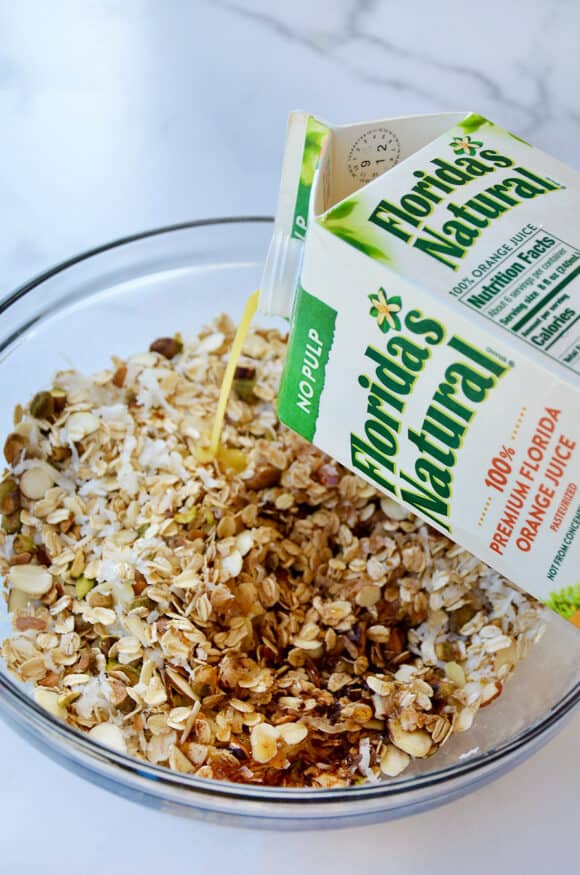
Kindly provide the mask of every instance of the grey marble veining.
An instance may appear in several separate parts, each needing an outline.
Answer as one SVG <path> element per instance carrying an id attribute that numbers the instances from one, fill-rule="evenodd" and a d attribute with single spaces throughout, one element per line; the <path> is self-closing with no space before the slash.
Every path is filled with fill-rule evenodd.
<path id="1" fill-rule="evenodd" d="M 0 142 L 0 257 L 3 268 L 0 294 L 57 260 L 86 247 L 135 230 L 206 215 L 273 212 L 288 109 L 303 107 L 335 122 L 453 109 L 478 110 L 578 167 L 580 65 L 576 43 L 580 22 L 580 4 L 574 0 L 489 0 L 485 3 L 370 0 L 177 0 L 57 0 L 49 5 L 41 0 L 0 1 L 0 111 L 2 119 Z"/>

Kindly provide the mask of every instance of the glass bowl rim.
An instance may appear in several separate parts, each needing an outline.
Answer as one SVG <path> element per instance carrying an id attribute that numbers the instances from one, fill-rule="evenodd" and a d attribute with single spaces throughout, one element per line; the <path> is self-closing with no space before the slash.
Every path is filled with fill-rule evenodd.
<path id="1" fill-rule="evenodd" d="M 308 803 L 315 808 L 317 803 L 346 802 L 356 799 L 402 797 L 407 792 L 431 788 L 483 771 L 492 764 L 496 766 L 513 753 L 525 749 L 546 735 L 567 717 L 580 702 L 580 681 L 576 683 L 568 692 L 546 715 L 498 746 L 466 760 L 429 773 L 396 780 L 336 788 L 292 788 L 242 784 L 192 776 L 150 763 L 110 749 L 56 718 L 21 691 L 8 675 L 0 670 L 0 706 L 8 712 L 14 724 L 26 723 L 32 732 L 40 730 L 65 742 L 72 742 L 74 748 L 91 759 L 97 769 L 99 760 L 121 772 L 147 779 L 154 786 L 172 785 L 177 788 L 215 797 L 284 803 Z M 241 224 L 273 224 L 273 216 L 258 215 L 217 217 L 187 221 L 145 230 L 121 237 L 89 249 L 56 264 L 15 289 L 0 301 L 0 315 L 31 291 L 57 275 L 83 262 L 115 249 L 150 238 L 197 228 Z"/>

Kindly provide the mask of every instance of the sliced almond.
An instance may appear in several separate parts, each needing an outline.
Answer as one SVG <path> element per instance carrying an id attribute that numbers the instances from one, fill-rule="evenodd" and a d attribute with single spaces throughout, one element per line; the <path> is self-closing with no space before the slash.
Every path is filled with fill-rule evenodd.
<path id="1" fill-rule="evenodd" d="M 295 722 L 281 725 L 278 729 L 280 736 L 285 743 L 289 745 L 296 745 L 303 741 L 308 736 L 308 728 L 303 724 Z"/>
<path id="2" fill-rule="evenodd" d="M 56 692 L 38 687 L 34 691 L 34 698 L 37 704 L 56 717 L 63 719 L 66 717 L 66 711 L 58 704 L 59 694 Z"/>
<path id="3" fill-rule="evenodd" d="M 98 429 L 100 424 L 99 418 L 90 412 L 80 411 L 70 415 L 66 424 L 66 429 L 69 441 L 74 442 L 80 441 L 85 437 Z"/>
<path id="4" fill-rule="evenodd" d="M 120 728 L 114 724 L 108 722 L 104 722 L 93 727 L 88 734 L 94 740 L 107 747 L 123 753 L 127 751 L 125 740 L 122 732 Z"/>
<path id="5" fill-rule="evenodd" d="M 44 497 L 47 491 L 55 484 L 52 476 L 46 468 L 39 466 L 34 466 L 24 471 L 20 480 L 20 490 L 26 497 L 32 500 L 38 500 Z"/>
<path id="6" fill-rule="evenodd" d="M 453 661 L 445 663 L 445 672 L 447 677 L 456 685 L 461 688 L 465 686 L 466 680 L 465 672 L 460 664 Z"/>
<path id="7" fill-rule="evenodd" d="M 424 730 L 415 730 L 410 732 L 403 729 L 397 720 L 390 720 L 388 725 L 391 737 L 394 744 L 401 750 L 415 758 L 423 758 L 428 754 L 432 746 L 432 740 L 430 735 Z"/>
<path id="8" fill-rule="evenodd" d="M 7 576 L 8 583 L 16 589 L 32 596 L 40 596 L 44 595 L 51 589 L 53 581 L 50 573 L 44 566 L 26 564 L 13 566 L 9 570 Z"/>
<path id="9" fill-rule="evenodd" d="M 410 756 L 402 750 L 392 744 L 388 744 L 381 755 L 380 764 L 381 771 L 386 775 L 390 777 L 395 777 L 406 769 L 410 762 Z"/>
<path id="10" fill-rule="evenodd" d="M 255 760 L 260 763 L 266 763 L 273 759 L 277 752 L 277 740 L 279 736 L 279 729 L 266 723 L 259 723 L 252 728 L 251 737 L 252 754 Z"/>

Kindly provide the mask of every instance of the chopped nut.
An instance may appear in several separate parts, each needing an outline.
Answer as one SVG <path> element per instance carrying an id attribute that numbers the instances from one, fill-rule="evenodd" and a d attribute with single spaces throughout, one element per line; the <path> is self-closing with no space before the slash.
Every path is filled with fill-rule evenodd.
<path id="1" fill-rule="evenodd" d="M 299 744 L 307 737 L 308 733 L 307 727 L 299 723 L 287 723 L 278 727 L 281 739 L 288 745 L 295 745 Z"/>
<path id="2" fill-rule="evenodd" d="M 23 472 L 20 482 L 20 488 L 23 494 L 28 498 L 32 500 L 37 500 L 43 498 L 48 490 L 53 486 L 54 482 L 53 477 L 45 467 L 32 467 Z"/>
<path id="3" fill-rule="evenodd" d="M 251 738 L 252 755 L 256 762 L 262 763 L 266 763 L 273 759 L 277 752 L 277 742 L 279 735 L 279 729 L 266 723 L 259 723 L 252 728 L 250 739 Z"/>
<path id="4" fill-rule="evenodd" d="M 20 508 L 20 492 L 18 484 L 13 478 L 6 478 L 0 485 L 0 513 L 6 516 L 10 516 L 16 513 Z"/>
<path id="5" fill-rule="evenodd" d="M 390 777 L 395 777 L 405 770 L 410 762 L 410 756 L 402 750 L 391 744 L 387 744 L 381 756 L 380 763 L 380 767 L 382 772 Z"/>
<path id="6" fill-rule="evenodd" d="M 15 465 L 19 460 L 21 456 L 28 446 L 28 440 L 24 435 L 14 432 L 7 436 L 4 446 L 4 455 L 6 460 L 9 465 Z"/>
<path id="7" fill-rule="evenodd" d="M 54 399 L 51 393 L 47 391 L 41 391 L 34 396 L 30 404 L 30 412 L 33 417 L 37 419 L 50 421 L 54 419 L 55 415 L 55 404 Z"/>
<path id="8" fill-rule="evenodd" d="M 389 720 L 389 732 L 393 742 L 398 748 L 411 756 L 415 758 L 422 758 L 428 755 L 432 747 L 432 740 L 430 735 L 423 730 L 407 731 L 403 729 L 398 721 L 394 720 Z"/>
<path id="9" fill-rule="evenodd" d="M 66 715 L 66 711 L 58 703 L 59 697 L 58 693 L 39 687 L 37 687 L 34 692 L 34 698 L 37 704 L 54 716 L 61 719 L 65 719 Z"/>
<path id="10" fill-rule="evenodd" d="M 22 565 L 12 566 L 9 570 L 7 576 L 8 583 L 16 589 L 33 596 L 41 596 L 47 593 L 51 589 L 53 581 L 50 573 L 42 566 L 26 564 Z"/>
<path id="11" fill-rule="evenodd" d="M 456 662 L 452 661 L 445 664 L 445 670 L 446 676 L 459 687 L 465 686 L 466 680 L 465 673 L 461 665 Z"/>
<path id="12" fill-rule="evenodd" d="M 89 592 L 91 591 L 95 584 L 95 581 L 88 578 L 84 576 L 80 576 L 75 583 L 75 591 L 77 599 L 84 599 Z"/>
<path id="13" fill-rule="evenodd" d="M 150 351 L 158 353 L 167 359 L 172 359 L 177 355 L 183 351 L 183 342 L 177 337 L 162 337 L 152 342 L 150 346 Z"/>
<path id="14" fill-rule="evenodd" d="M 206 446 L 234 325 L 225 315 L 183 347 L 181 338 L 162 338 L 149 350 L 88 378 L 68 369 L 58 374 L 54 386 L 14 412 L 15 430 L 4 445 L 8 467 L 0 491 L 2 561 L 13 632 L 1 645 L 7 668 L 33 687 L 39 703 L 73 727 L 118 750 L 196 777 L 285 786 L 333 787 L 400 774 L 412 758 L 433 755 L 452 734 L 468 729 L 479 709 L 499 695 L 505 682 L 543 628 L 537 603 L 487 571 L 481 563 L 278 422 L 275 416 L 276 391 L 286 349 L 284 339 L 272 329 L 251 331 L 237 375 L 239 382 L 229 402 L 223 440 L 214 459 Z"/>
<path id="15" fill-rule="evenodd" d="M 77 412 L 70 415 L 67 421 L 66 428 L 69 441 L 76 443 L 83 440 L 84 438 L 93 433 L 99 428 L 100 422 L 98 418 L 93 414 L 89 412 Z"/>
<path id="16" fill-rule="evenodd" d="M 123 734 L 120 728 L 112 723 L 105 722 L 95 726 L 89 730 L 89 736 L 94 740 L 105 746 L 125 754 L 127 750 Z"/>

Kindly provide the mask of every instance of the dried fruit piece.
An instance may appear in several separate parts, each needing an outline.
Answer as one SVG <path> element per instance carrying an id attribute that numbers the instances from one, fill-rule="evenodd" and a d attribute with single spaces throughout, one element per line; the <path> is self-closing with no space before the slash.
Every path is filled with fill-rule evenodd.
<path id="1" fill-rule="evenodd" d="M 149 348 L 151 352 L 155 352 L 161 355 L 167 359 L 171 359 L 183 351 L 183 341 L 177 336 L 174 337 L 162 337 L 152 342 Z"/>
<path id="2" fill-rule="evenodd" d="M 245 480 L 245 484 L 248 489 L 257 490 L 273 487 L 279 483 L 281 476 L 281 471 L 273 466 L 265 466 L 256 471 L 253 475 Z"/>
<path id="3" fill-rule="evenodd" d="M 121 388 L 124 386 L 127 374 L 127 366 L 124 364 L 118 367 L 115 371 L 112 378 L 112 382 L 117 388 Z"/>

